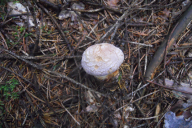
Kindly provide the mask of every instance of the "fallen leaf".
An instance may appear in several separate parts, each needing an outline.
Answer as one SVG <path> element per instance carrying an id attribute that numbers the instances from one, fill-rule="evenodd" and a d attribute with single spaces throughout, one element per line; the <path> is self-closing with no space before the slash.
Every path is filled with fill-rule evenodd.
<path id="1" fill-rule="evenodd" d="M 118 4 L 119 0 L 108 0 L 107 3 L 110 7 L 115 8 L 113 7 L 117 7 L 117 2 Z"/>
<path id="2" fill-rule="evenodd" d="M 86 112 L 97 112 L 98 111 L 98 107 L 95 105 L 90 105 L 86 107 Z"/>
<path id="3" fill-rule="evenodd" d="M 165 125 L 164 123 L 164 128 L 190 128 L 192 125 L 192 120 L 188 121 L 187 122 L 184 118 L 184 115 L 178 116 L 176 116 L 174 112 L 168 111 L 165 115 L 165 120 L 164 121 Z"/>
<path id="4" fill-rule="evenodd" d="M 190 92 L 188 93 L 192 92 L 192 89 L 189 83 L 185 83 L 181 82 L 179 87 L 179 85 L 177 86 L 172 87 L 174 88 L 178 90 L 179 91 L 181 91 Z M 188 100 L 187 99 L 188 103 L 192 103 L 192 96 L 189 94 L 187 94 L 175 91 L 172 91 L 175 96 L 175 97 L 179 99 L 179 97 L 186 97 Z M 174 82 L 175 81 L 166 78 L 165 81 L 165 86 L 171 87 L 173 86 Z"/>

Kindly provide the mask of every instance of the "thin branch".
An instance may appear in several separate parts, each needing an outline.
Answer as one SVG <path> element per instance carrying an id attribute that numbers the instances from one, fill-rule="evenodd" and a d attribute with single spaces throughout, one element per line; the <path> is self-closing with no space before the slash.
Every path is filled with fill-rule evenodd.
<path id="1" fill-rule="evenodd" d="M 64 38 L 62 39 L 66 41 L 64 42 L 66 42 L 68 47 L 71 53 L 72 49 L 68 40 L 65 35 L 63 31 L 60 27 L 56 20 L 55 19 L 49 12 L 49 11 L 40 4 L 38 2 L 38 6 L 49 16 L 54 24 L 55 24 L 58 29 L 60 33 L 62 38 Z"/>
<path id="2" fill-rule="evenodd" d="M 158 84 L 158 83 L 147 80 L 149 83 L 155 84 L 162 87 L 167 89 L 176 91 L 181 92 L 183 93 L 192 95 L 192 93 L 190 92 L 180 90 L 169 87 L 168 87 L 164 85 Z"/>
<path id="3" fill-rule="evenodd" d="M 80 124 L 73 116 L 63 104 L 61 101 L 62 108 L 63 107 L 72 118 L 79 126 Z"/>
<path id="4" fill-rule="evenodd" d="M 107 97 L 107 95 L 101 93 L 86 86 L 80 83 L 69 77 L 68 77 L 65 75 L 52 71 L 44 69 L 43 72 L 48 75 L 50 74 L 58 76 L 61 78 L 67 79 L 67 80 L 71 81 L 71 82 L 81 86 L 82 87 L 91 91 L 95 93 L 97 93 L 103 96 Z"/>

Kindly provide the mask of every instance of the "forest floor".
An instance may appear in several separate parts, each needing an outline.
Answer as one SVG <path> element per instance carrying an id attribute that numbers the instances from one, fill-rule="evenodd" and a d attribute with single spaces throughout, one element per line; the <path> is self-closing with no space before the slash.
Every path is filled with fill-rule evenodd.
<path id="1" fill-rule="evenodd" d="M 0 127 L 11 128 L 26 127 L 50 127 L 59 128 L 63 127 L 102 128 L 140 128 L 166 127 L 165 128 L 187 127 L 192 125 L 192 32 L 192 11 L 191 1 L 187 0 L 62 0 L 12 0 L 12 2 L 8 2 L 9 0 L 0 1 L 0 112 Z M 119 78 L 102 81 L 86 73 L 81 66 L 81 60 L 83 52 L 90 46 L 99 43 L 105 42 L 110 43 L 123 50 L 124 55 L 124 60 L 119 69 Z"/>

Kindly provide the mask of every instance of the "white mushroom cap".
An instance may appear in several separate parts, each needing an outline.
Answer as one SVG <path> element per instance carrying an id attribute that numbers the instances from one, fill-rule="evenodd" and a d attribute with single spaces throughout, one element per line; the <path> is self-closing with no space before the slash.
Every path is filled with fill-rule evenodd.
<path id="1" fill-rule="evenodd" d="M 81 64 L 83 68 L 88 74 L 92 75 L 101 79 L 105 79 L 105 75 L 106 76 L 116 71 L 120 66 L 123 62 L 124 58 L 124 55 L 121 49 L 118 48 L 111 44 L 107 43 L 103 43 L 99 44 L 96 44 L 89 47 L 85 50 L 82 56 Z"/>

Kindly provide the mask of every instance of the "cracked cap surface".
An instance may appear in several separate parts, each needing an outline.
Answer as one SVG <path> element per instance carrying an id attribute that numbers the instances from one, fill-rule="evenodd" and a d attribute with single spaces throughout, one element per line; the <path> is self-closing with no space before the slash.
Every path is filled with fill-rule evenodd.
<path id="1" fill-rule="evenodd" d="M 100 44 L 96 44 L 89 47 L 85 50 L 82 56 L 81 64 L 83 68 L 86 72 L 87 73 L 94 76 L 104 76 L 112 73 L 116 71 L 120 66 L 123 62 L 124 58 L 124 54 L 123 54 L 122 50 L 117 47 L 114 46 L 114 45 L 107 43 L 102 43 Z"/>

